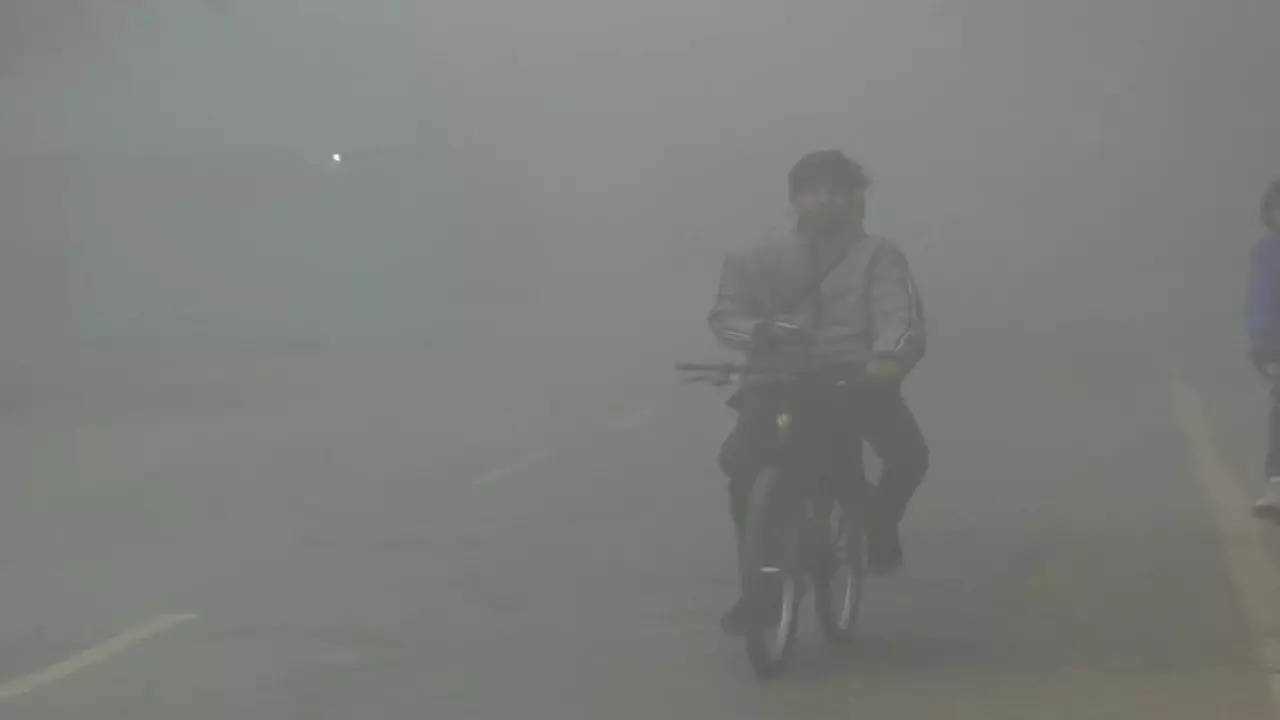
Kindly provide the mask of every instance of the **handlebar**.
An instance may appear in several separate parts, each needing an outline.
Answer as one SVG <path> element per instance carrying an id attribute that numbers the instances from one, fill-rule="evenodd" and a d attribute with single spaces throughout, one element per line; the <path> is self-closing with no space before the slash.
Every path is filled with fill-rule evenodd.
<path id="1" fill-rule="evenodd" d="M 746 364 L 726 362 L 713 364 L 699 363 L 677 363 L 676 371 L 693 374 L 684 380 L 685 383 L 707 383 L 718 387 L 732 384 L 740 377 L 744 375 L 761 376 L 786 381 L 797 377 L 797 373 L 766 369 Z"/>
<path id="2" fill-rule="evenodd" d="M 725 362 L 727 363 L 704 364 L 706 363 L 677 363 L 676 370 L 680 372 L 718 372 L 730 374 L 741 373 L 748 371 L 748 367 L 745 365 Z"/>
<path id="3" fill-rule="evenodd" d="M 694 373 L 685 379 L 684 383 L 706 383 L 718 387 L 729 385 L 738 377 L 749 369 L 744 365 L 729 363 L 708 364 L 702 363 L 677 363 L 676 370 L 683 373 Z"/>
<path id="4" fill-rule="evenodd" d="M 726 362 L 724 363 L 679 363 L 674 367 L 678 372 L 691 374 L 683 382 L 688 383 L 706 383 L 717 387 L 731 384 L 744 375 L 758 376 L 785 382 L 797 380 L 806 376 L 804 372 L 786 371 L 756 367 L 746 364 Z M 846 378 L 837 378 L 842 386 L 846 382 L 857 382 Z M 1276 385 L 1280 389 L 1280 382 Z"/>

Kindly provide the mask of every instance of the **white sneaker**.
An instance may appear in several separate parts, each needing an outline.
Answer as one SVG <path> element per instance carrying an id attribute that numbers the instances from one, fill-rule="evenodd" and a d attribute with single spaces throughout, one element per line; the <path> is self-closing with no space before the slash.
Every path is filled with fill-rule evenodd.
<path id="1" fill-rule="evenodd" d="M 1253 514 L 1258 517 L 1280 525 L 1280 479 L 1272 479 L 1267 490 L 1259 500 L 1253 505 Z"/>

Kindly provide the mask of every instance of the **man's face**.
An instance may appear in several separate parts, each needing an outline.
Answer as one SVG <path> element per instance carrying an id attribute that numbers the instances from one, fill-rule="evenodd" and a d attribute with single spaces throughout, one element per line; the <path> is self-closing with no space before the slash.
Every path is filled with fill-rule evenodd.
<path id="1" fill-rule="evenodd" d="M 861 222 L 863 195 L 861 191 L 837 191 L 825 186 L 815 185 L 799 189 L 792 199 L 792 204 L 796 213 L 798 228 L 802 234 L 812 237 L 825 237 L 837 233 L 850 221 Z"/>

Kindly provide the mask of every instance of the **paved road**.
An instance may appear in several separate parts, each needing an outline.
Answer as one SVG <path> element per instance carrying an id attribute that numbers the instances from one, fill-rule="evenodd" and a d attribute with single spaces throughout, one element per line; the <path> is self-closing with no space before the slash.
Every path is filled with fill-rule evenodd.
<path id="1" fill-rule="evenodd" d="M 617 376 L 591 371 L 534 384 L 499 368 L 481 385 L 477 359 L 442 370 L 409 351 L 235 356 L 212 364 L 198 378 L 122 361 L 109 387 L 81 388 L 0 423 L 0 589 L 0 715 L 6 718 L 700 718 L 1272 718 L 1248 620 L 1183 432 L 1171 409 L 1170 384 L 1138 341 L 1086 343 L 1000 336 L 967 342 L 941 337 L 909 390 L 934 449 L 935 469 L 908 517 L 906 572 L 873 586 L 858 646 L 843 657 L 826 651 L 808 622 L 794 674 L 764 686 L 754 681 L 737 643 L 720 637 L 715 619 L 734 589 L 722 484 L 711 458 L 731 418 L 713 391 L 668 384 L 664 368 Z M 1249 471 L 1259 414 L 1247 379 L 1224 381 L 1211 362 L 1184 371 L 1239 478 Z M 537 360 L 534 347 L 507 362 Z"/>

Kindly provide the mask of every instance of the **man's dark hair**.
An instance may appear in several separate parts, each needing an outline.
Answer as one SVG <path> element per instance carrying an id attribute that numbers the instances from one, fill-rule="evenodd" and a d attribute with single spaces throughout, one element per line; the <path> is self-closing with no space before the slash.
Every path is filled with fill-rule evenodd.
<path id="1" fill-rule="evenodd" d="M 860 165 L 852 160 L 839 150 L 823 150 L 810 153 L 801 158 L 792 168 L 788 177 L 789 194 L 793 199 L 802 191 L 816 187 L 825 188 L 832 191 L 855 192 L 863 189 L 869 185 L 869 179 Z"/>
<path id="2" fill-rule="evenodd" d="M 1280 234 L 1280 177 L 1271 183 L 1264 195 L 1261 207 L 1261 215 L 1264 226 L 1272 232 Z"/>

